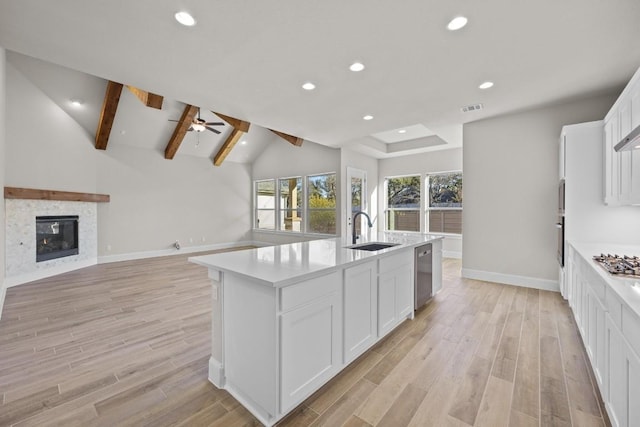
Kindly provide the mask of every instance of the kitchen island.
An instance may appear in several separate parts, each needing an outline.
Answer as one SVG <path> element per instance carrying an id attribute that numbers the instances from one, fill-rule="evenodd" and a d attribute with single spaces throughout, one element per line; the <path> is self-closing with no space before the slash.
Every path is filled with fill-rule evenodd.
<path id="1" fill-rule="evenodd" d="M 190 261 L 207 267 L 212 284 L 212 351 L 209 363 L 209 380 L 216 386 L 227 390 L 265 425 L 270 427 L 406 319 L 412 319 L 414 311 L 414 248 L 430 242 L 433 246 L 433 294 L 442 287 L 442 236 L 424 234 L 380 233 L 372 238 L 359 241 L 357 247 L 374 241 L 395 246 L 375 251 L 353 249 L 350 239 L 333 238 L 210 255 L 191 257 Z"/>

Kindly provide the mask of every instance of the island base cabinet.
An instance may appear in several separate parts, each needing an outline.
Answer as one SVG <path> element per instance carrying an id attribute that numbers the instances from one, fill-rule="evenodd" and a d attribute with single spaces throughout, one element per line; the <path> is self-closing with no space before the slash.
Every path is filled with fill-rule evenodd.
<path id="1" fill-rule="evenodd" d="M 608 390 L 608 398 L 605 399 L 611 422 L 613 427 L 640 427 L 640 359 L 630 346 L 609 315 L 607 315 L 606 331 L 608 344 Z"/>
<path id="2" fill-rule="evenodd" d="M 413 318 L 414 308 L 414 276 L 413 255 L 413 251 L 404 251 L 402 252 L 379 260 L 378 295 L 378 336 L 382 337 L 392 330 L 404 318 L 409 317 Z"/>
<path id="3" fill-rule="evenodd" d="M 377 339 L 377 292 L 376 288 L 377 278 L 377 264 L 375 261 L 345 269 L 344 278 L 344 363 L 348 364 L 371 346 Z"/>
<path id="4" fill-rule="evenodd" d="M 281 343 L 281 404 L 280 413 L 286 413 L 316 390 L 336 373 L 341 365 L 341 312 L 340 295 L 336 292 L 286 313 L 280 315 Z"/>

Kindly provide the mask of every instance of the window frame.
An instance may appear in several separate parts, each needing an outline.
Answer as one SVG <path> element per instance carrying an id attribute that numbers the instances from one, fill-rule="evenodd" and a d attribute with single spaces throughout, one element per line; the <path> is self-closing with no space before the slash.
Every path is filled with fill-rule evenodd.
<path id="1" fill-rule="evenodd" d="M 462 207 L 430 207 L 431 198 L 430 195 L 430 177 L 437 175 L 460 174 L 464 183 L 464 175 L 462 170 L 450 170 L 448 171 L 430 172 L 426 173 L 424 181 L 425 185 L 425 207 L 424 211 L 425 233 L 442 235 L 447 236 L 455 236 L 462 237 L 462 230 L 463 222 L 461 218 L 460 233 L 455 233 L 440 231 L 431 231 L 430 226 L 429 215 L 431 211 L 457 211 L 464 212 L 464 196 L 461 203 Z"/>
<path id="2" fill-rule="evenodd" d="M 400 233 L 422 233 L 423 225 L 423 221 L 421 213 L 423 209 L 424 197 L 424 192 L 422 182 L 422 174 L 418 173 L 414 173 L 410 174 L 397 175 L 389 176 L 385 176 L 383 188 L 384 194 L 384 209 L 383 213 L 384 217 L 384 228 L 385 232 Z M 388 183 L 389 179 L 404 178 L 410 178 L 412 177 L 418 177 L 420 186 L 420 202 L 418 208 L 389 208 L 388 191 Z M 393 230 L 389 229 L 388 220 L 388 213 L 391 211 L 417 211 L 418 215 L 418 231 L 408 230 Z"/>
<path id="3" fill-rule="evenodd" d="M 289 235 L 293 234 L 303 236 L 316 237 L 321 236 L 334 237 L 339 236 L 338 221 L 340 201 L 340 192 L 338 180 L 338 172 L 332 171 L 302 175 L 282 176 L 283 177 L 254 179 L 253 182 L 253 207 L 252 230 L 261 233 L 267 233 Z M 310 209 L 308 201 L 308 186 L 309 178 L 334 174 L 336 181 L 335 208 L 327 208 L 322 210 L 331 210 L 335 213 L 336 229 L 334 234 L 321 233 L 309 231 L 310 210 L 321 210 L 317 208 Z M 282 212 L 286 207 L 281 206 L 281 194 L 280 183 L 282 180 L 295 179 L 302 179 L 302 194 L 301 211 L 303 217 L 301 223 L 300 231 L 294 230 L 287 230 L 281 227 L 282 217 Z M 270 181 L 274 182 L 275 190 L 274 216 L 275 220 L 275 228 L 257 228 L 258 210 L 269 211 L 273 209 L 259 209 L 257 202 L 258 193 L 257 188 L 259 182 L 267 182 Z"/>

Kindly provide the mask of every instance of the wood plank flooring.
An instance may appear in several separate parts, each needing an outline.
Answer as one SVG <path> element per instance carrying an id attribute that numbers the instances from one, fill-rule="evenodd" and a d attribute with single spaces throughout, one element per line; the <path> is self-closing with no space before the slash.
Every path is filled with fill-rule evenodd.
<path id="1" fill-rule="evenodd" d="M 210 344 L 210 287 L 205 268 L 187 263 L 186 256 L 168 257 L 99 265 L 9 289 L 0 326 L 0 426 L 251 426 L 260 424 L 225 391 L 216 389 L 207 379 Z M 411 321 L 407 321 L 297 408 L 280 426 L 609 426 L 578 332 L 569 308 L 557 293 L 461 279 L 459 259 L 444 261 L 444 289 Z"/>

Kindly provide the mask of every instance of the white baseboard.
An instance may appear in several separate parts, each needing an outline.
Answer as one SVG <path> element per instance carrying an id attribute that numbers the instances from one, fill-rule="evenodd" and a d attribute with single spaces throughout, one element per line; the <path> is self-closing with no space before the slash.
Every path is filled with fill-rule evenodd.
<path id="1" fill-rule="evenodd" d="M 443 250 L 443 257 L 446 258 L 462 259 L 462 252 L 456 251 L 451 251 Z"/>
<path id="2" fill-rule="evenodd" d="M 239 241 L 241 242 L 224 243 L 204 245 L 182 247 L 178 250 L 174 248 L 150 251 L 138 252 L 112 255 L 100 256 L 98 258 L 98 264 L 126 261 L 149 258 L 168 256 L 209 251 L 214 250 L 245 246 L 255 245 L 253 241 Z"/>
<path id="3" fill-rule="evenodd" d="M 217 387 L 223 389 L 225 386 L 224 368 L 223 368 L 221 363 L 212 357 L 210 357 L 209 362 L 209 366 L 208 377 L 209 381 Z"/>
<path id="4" fill-rule="evenodd" d="M 551 280 L 535 278 L 524 276 L 513 275 L 462 268 L 461 276 L 464 278 L 479 280 L 518 286 L 538 289 L 559 292 L 560 290 L 558 280 Z"/>
<path id="5" fill-rule="evenodd" d="M 5 288 L 11 287 L 42 279 L 84 268 L 97 264 L 97 260 L 95 257 L 85 260 L 67 264 L 61 264 L 53 267 L 19 275 L 5 278 Z"/>

